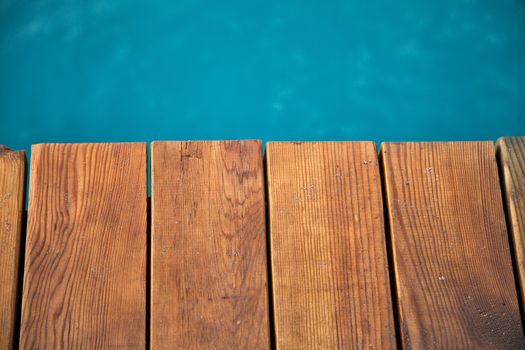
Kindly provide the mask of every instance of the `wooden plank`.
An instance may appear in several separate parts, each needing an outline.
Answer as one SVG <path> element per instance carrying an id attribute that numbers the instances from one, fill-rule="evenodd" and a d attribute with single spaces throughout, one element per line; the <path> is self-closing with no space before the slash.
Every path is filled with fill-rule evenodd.
<path id="1" fill-rule="evenodd" d="M 152 238 L 151 323 L 150 328 L 152 349 L 196 349 L 200 348 L 249 349 L 269 348 L 269 332 L 264 191 L 261 143 L 257 141 L 224 141 L 220 142 L 154 142 L 151 147 L 152 159 Z"/>
<path id="2" fill-rule="evenodd" d="M 323 348 L 395 348 L 396 344 L 388 272 L 379 168 L 375 144 L 371 142 L 283 143 L 267 143 L 267 164 L 270 223 L 271 261 L 276 339 L 277 347 L 285 349 Z"/>
<path id="3" fill-rule="evenodd" d="M 21 349 L 105 348 L 144 349 L 146 325 L 146 272 L 147 236 L 146 145 L 142 143 L 122 144 L 51 144 L 35 145 L 32 149 L 29 202 L 21 329 Z"/>
<path id="4" fill-rule="evenodd" d="M 22 219 L 24 200 L 25 172 L 25 151 L 13 151 L 0 145 L 0 326 L 0 349 L 12 349 L 15 342 L 15 336 L 14 332 L 16 319 L 20 247 L 21 243 Z"/>
<path id="5" fill-rule="evenodd" d="M 399 318 L 403 346 L 409 348 L 525 348 L 500 190 L 494 148 L 492 142 L 459 142 L 455 143 L 383 143 L 381 153 L 384 170 L 397 293 Z"/>
<path id="6" fill-rule="evenodd" d="M 521 306 L 524 307 L 525 297 L 525 137 L 506 137 L 498 140 L 497 145 L 497 150 L 503 182 L 504 195 L 509 223 L 509 227 L 514 250 L 515 261 L 517 269 L 517 276 L 520 288 L 519 289 L 520 295 L 522 302 Z M 522 314 L 525 314 L 525 310 L 522 310 Z"/>

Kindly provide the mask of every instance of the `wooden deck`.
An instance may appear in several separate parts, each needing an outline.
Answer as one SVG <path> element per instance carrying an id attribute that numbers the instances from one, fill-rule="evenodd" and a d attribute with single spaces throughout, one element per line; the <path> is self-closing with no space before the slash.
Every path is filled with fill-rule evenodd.
<path id="1" fill-rule="evenodd" d="M 148 349 L 363 349 L 433 349 L 456 348 L 525 349 L 523 322 L 525 294 L 525 137 L 509 137 L 493 142 L 383 143 L 378 151 L 373 142 L 268 142 L 264 155 L 260 141 L 213 141 L 155 142 L 151 144 L 151 200 L 147 196 L 148 155 L 145 143 L 95 144 L 41 144 L 32 147 L 28 211 L 24 214 L 25 155 L 0 146 L 0 349 Z"/>

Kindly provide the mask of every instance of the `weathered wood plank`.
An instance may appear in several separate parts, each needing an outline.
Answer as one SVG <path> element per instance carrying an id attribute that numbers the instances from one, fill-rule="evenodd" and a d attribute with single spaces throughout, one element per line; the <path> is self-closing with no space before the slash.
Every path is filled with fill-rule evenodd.
<path id="1" fill-rule="evenodd" d="M 14 332 L 16 319 L 17 298 L 18 288 L 19 258 L 21 242 L 22 219 L 24 200 L 25 172 L 25 151 L 12 151 L 5 147 L 0 145 L 0 326 L 0 349 L 12 349 L 15 342 L 15 336 Z"/>
<path id="2" fill-rule="evenodd" d="M 123 144 L 46 144 L 32 146 L 28 220 L 21 328 L 21 349 L 107 348 L 144 348 L 146 325 L 146 272 L 147 236 L 146 147 L 144 143 Z"/>
<path id="3" fill-rule="evenodd" d="M 152 255 L 151 296 L 151 344 L 154 349 L 193 349 L 204 348 L 244 349 L 269 348 L 269 317 L 267 280 L 264 191 L 261 143 L 257 141 L 225 141 L 221 142 L 156 142 L 152 144 Z"/>
<path id="4" fill-rule="evenodd" d="M 401 332 L 403 345 L 408 348 L 523 348 L 525 344 L 521 324 L 498 177 L 494 148 L 492 142 L 458 142 L 454 143 L 383 143 L 381 149 L 389 216 Z"/>
<path id="5" fill-rule="evenodd" d="M 276 339 L 277 347 L 285 349 L 328 348 L 395 348 L 396 344 L 388 272 L 379 168 L 375 144 L 371 142 L 336 142 L 278 143 L 272 142 L 267 144 L 267 174 L 270 223 L 271 261 Z"/>
<path id="6" fill-rule="evenodd" d="M 522 303 L 521 307 L 525 301 L 525 137 L 506 137 L 498 140 L 497 145 L 498 156 L 502 177 L 505 196 L 504 195 L 509 223 L 517 270 L 517 276 L 519 283 Z M 521 312 L 525 315 L 525 309 Z"/>

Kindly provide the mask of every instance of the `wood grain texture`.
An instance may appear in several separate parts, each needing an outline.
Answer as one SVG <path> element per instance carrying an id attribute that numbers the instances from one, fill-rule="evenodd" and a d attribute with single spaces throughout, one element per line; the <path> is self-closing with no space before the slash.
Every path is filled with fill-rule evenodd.
<path id="1" fill-rule="evenodd" d="M 12 151 L 5 147 L 0 145 L 0 326 L 0 350 L 13 348 L 14 344 L 18 286 L 19 258 L 21 243 L 22 217 L 24 202 L 25 170 L 25 151 Z"/>
<path id="2" fill-rule="evenodd" d="M 144 349 L 146 325 L 146 271 L 147 237 L 146 147 L 144 143 L 123 144 L 45 144 L 32 146 L 29 201 L 20 344 L 22 349 L 96 349 L 105 348 Z"/>
<path id="3" fill-rule="evenodd" d="M 267 143 L 267 174 L 270 221 L 271 260 L 276 338 L 277 347 L 282 349 L 381 348 L 390 349 L 396 346 L 387 261 L 380 179 L 376 147 L 373 142 L 281 143 Z"/>
<path id="4" fill-rule="evenodd" d="M 223 141 L 219 142 L 156 142 L 152 144 L 152 237 L 151 292 L 151 343 L 153 349 L 269 349 L 269 316 L 267 281 L 264 189 L 261 145 L 260 141 Z"/>
<path id="5" fill-rule="evenodd" d="M 458 142 L 454 143 L 384 143 L 381 148 L 388 207 L 402 341 L 405 348 L 426 349 L 461 348 L 524 348 L 524 341 L 500 190 L 494 148 L 492 142 Z"/>
<path id="6" fill-rule="evenodd" d="M 515 261 L 517 269 L 517 277 L 519 282 L 522 302 L 521 306 L 523 307 L 525 299 L 525 137 L 505 137 L 498 140 L 497 145 L 498 156 L 502 177 L 505 196 L 505 200 L 511 235 L 511 241 L 514 247 Z M 525 310 L 522 310 L 522 314 L 525 314 Z"/>

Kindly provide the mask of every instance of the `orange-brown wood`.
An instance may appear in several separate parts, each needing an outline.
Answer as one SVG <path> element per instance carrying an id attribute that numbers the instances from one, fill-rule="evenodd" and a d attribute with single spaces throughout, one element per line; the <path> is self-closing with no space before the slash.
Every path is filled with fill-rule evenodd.
<path id="1" fill-rule="evenodd" d="M 0 326 L 0 349 L 12 349 L 15 342 L 15 336 L 14 332 L 16 319 L 19 265 L 19 258 L 21 242 L 22 221 L 24 200 L 25 170 L 25 153 L 21 151 L 12 151 L 5 147 L 0 145 Z"/>
<path id="2" fill-rule="evenodd" d="M 519 282 L 522 302 L 521 306 L 524 307 L 525 297 L 525 137 L 505 137 L 498 140 L 497 145 L 498 154 L 504 189 L 507 212 L 514 251 L 515 261 L 517 269 L 517 277 Z M 521 311 L 525 314 L 525 310 Z"/>
<path id="3" fill-rule="evenodd" d="M 92 349 L 99 348 L 144 349 L 146 325 L 146 271 L 147 235 L 146 145 L 142 143 L 123 144 L 49 144 L 37 145 L 32 148 L 29 201 L 20 344 L 22 349 Z"/>
<path id="4" fill-rule="evenodd" d="M 383 143 L 381 150 L 390 226 L 402 343 L 407 348 L 425 349 L 462 348 L 525 348 L 500 189 L 494 149 L 492 142 L 459 142 L 455 143 Z"/>
<path id="5" fill-rule="evenodd" d="M 267 281 L 264 188 L 261 145 L 260 141 L 222 141 L 218 142 L 156 142 L 152 144 L 152 248 L 151 281 L 151 344 L 153 349 L 269 349 L 269 317 Z"/>
<path id="6" fill-rule="evenodd" d="M 288 142 L 270 142 L 266 149 L 271 251 L 271 262 L 276 339 L 277 348 L 284 349 L 380 348 L 391 349 L 396 348 L 396 343 L 388 272 L 380 178 L 376 148 L 373 142 L 308 142 L 304 143 Z"/>

